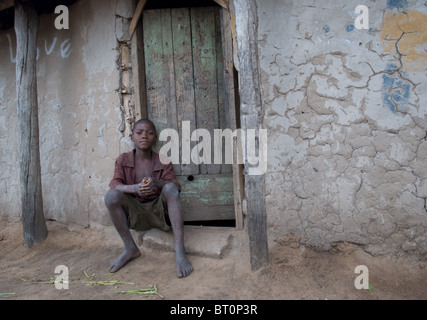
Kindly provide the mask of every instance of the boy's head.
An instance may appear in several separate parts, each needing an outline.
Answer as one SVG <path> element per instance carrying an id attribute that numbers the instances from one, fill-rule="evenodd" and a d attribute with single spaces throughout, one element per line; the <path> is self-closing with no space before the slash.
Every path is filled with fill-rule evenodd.
<path id="1" fill-rule="evenodd" d="M 135 123 L 132 130 L 132 135 L 135 130 L 138 124 L 143 123 L 141 122 L 145 122 L 150 123 L 156 133 L 156 128 L 153 122 L 147 118 L 142 118 L 135 122 Z"/>
<path id="2" fill-rule="evenodd" d="M 150 149 L 156 143 L 157 139 L 156 127 L 152 121 L 148 119 L 139 119 L 134 125 L 132 132 L 131 139 L 135 146 L 137 148 L 145 150 Z"/>

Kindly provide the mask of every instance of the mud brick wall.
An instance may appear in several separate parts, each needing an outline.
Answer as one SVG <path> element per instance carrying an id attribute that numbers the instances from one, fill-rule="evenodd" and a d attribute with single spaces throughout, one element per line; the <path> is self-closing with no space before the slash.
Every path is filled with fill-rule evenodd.
<path id="1" fill-rule="evenodd" d="M 367 251 L 374 254 L 412 254 L 419 257 L 427 257 L 427 143 L 426 139 L 427 119 L 426 40 L 427 9 L 421 1 L 371 1 L 364 3 L 357 1 L 272 1 L 257 1 L 259 22 L 258 34 L 264 116 L 264 127 L 269 130 L 268 171 L 265 177 L 266 206 L 270 243 L 293 235 L 305 243 L 321 249 L 329 249 L 340 240 L 364 245 Z M 355 28 L 355 7 L 363 3 L 369 8 L 369 29 Z"/>

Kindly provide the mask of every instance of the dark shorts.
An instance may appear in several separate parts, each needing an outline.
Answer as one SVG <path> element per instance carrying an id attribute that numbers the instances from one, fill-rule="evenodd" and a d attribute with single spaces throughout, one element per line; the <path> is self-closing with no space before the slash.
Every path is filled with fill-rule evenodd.
<path id="1" fill-rule="evenodd" d="M 157 228 L 167 232 L 172 228 L 167 224 L 165 215 L 166 216 L 167 212 L 163 205 L 163 202 L 160 196 L 150 202 L 142 203 L 131 196 L 126 194 L 127 200 L 128 198 L 129 215 L 128 217 L 129 227 L 137 231 L 144 231 L 153 228 Z"/>

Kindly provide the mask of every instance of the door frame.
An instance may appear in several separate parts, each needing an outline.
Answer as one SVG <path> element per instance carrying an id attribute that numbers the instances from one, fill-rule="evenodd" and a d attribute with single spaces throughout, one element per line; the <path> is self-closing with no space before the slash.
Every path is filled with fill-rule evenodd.
<path id="1" fill-rule="evenodd" d="M 240 116 L 238 88 L 238 75 L 234 63 L 236 59 L 235 29 L 233 25 L 234 17 L 229 11 L 228 6 L 224 5 L 224 1 L 216 1 L 220 6 L 221 36 L 222 42 L 224 65 L 224 79 L 225 101 L 228 105 L 229 128 L 233 131 L 240 128 Z M 148 117 L 147 102 L 147 96 L 145 78 L 145 64 L 144 53 L 143 30 L 143 23 L 141 22 L 134 30 L 131 40 L 131 58 L 134 66 L 132 75 L 134 84 L 135 104 L 135 108 L 136 114 L 140 114 L 142 118 Z M 243 164 L 236 164 L 232 164 L 233 187 L 235 222 L 236 230 L 244 230 L 244 212 L 243 208 L 244 190 L 244 183 Z M 233 149 L 233 157 L 237 160 L 237 144 Z M 139 21 L 143 14 L 139 13 Z"/>

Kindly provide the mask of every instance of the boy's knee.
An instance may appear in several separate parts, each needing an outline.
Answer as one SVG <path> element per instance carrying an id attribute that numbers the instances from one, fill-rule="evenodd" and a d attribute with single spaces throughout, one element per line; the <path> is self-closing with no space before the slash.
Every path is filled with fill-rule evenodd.
<path id="1" fill-rule="evenodd" d="M 179 192 L 178 188 L 174 183 L 170 182 L 166 184 L 165 184 L 162 189 L 162 194 L 164 194 L 166 196 L 173 196 L 177 197 L 179 196 Z"/>
<path id="2" fill-rule="evenodd" d="M 110 189 L 105 195 L 104 198 L 104 202 L 107 207 L 109 207 L 120 204 L 123 196 L 123 193 L 119 191 L 114 189 Z"/>

